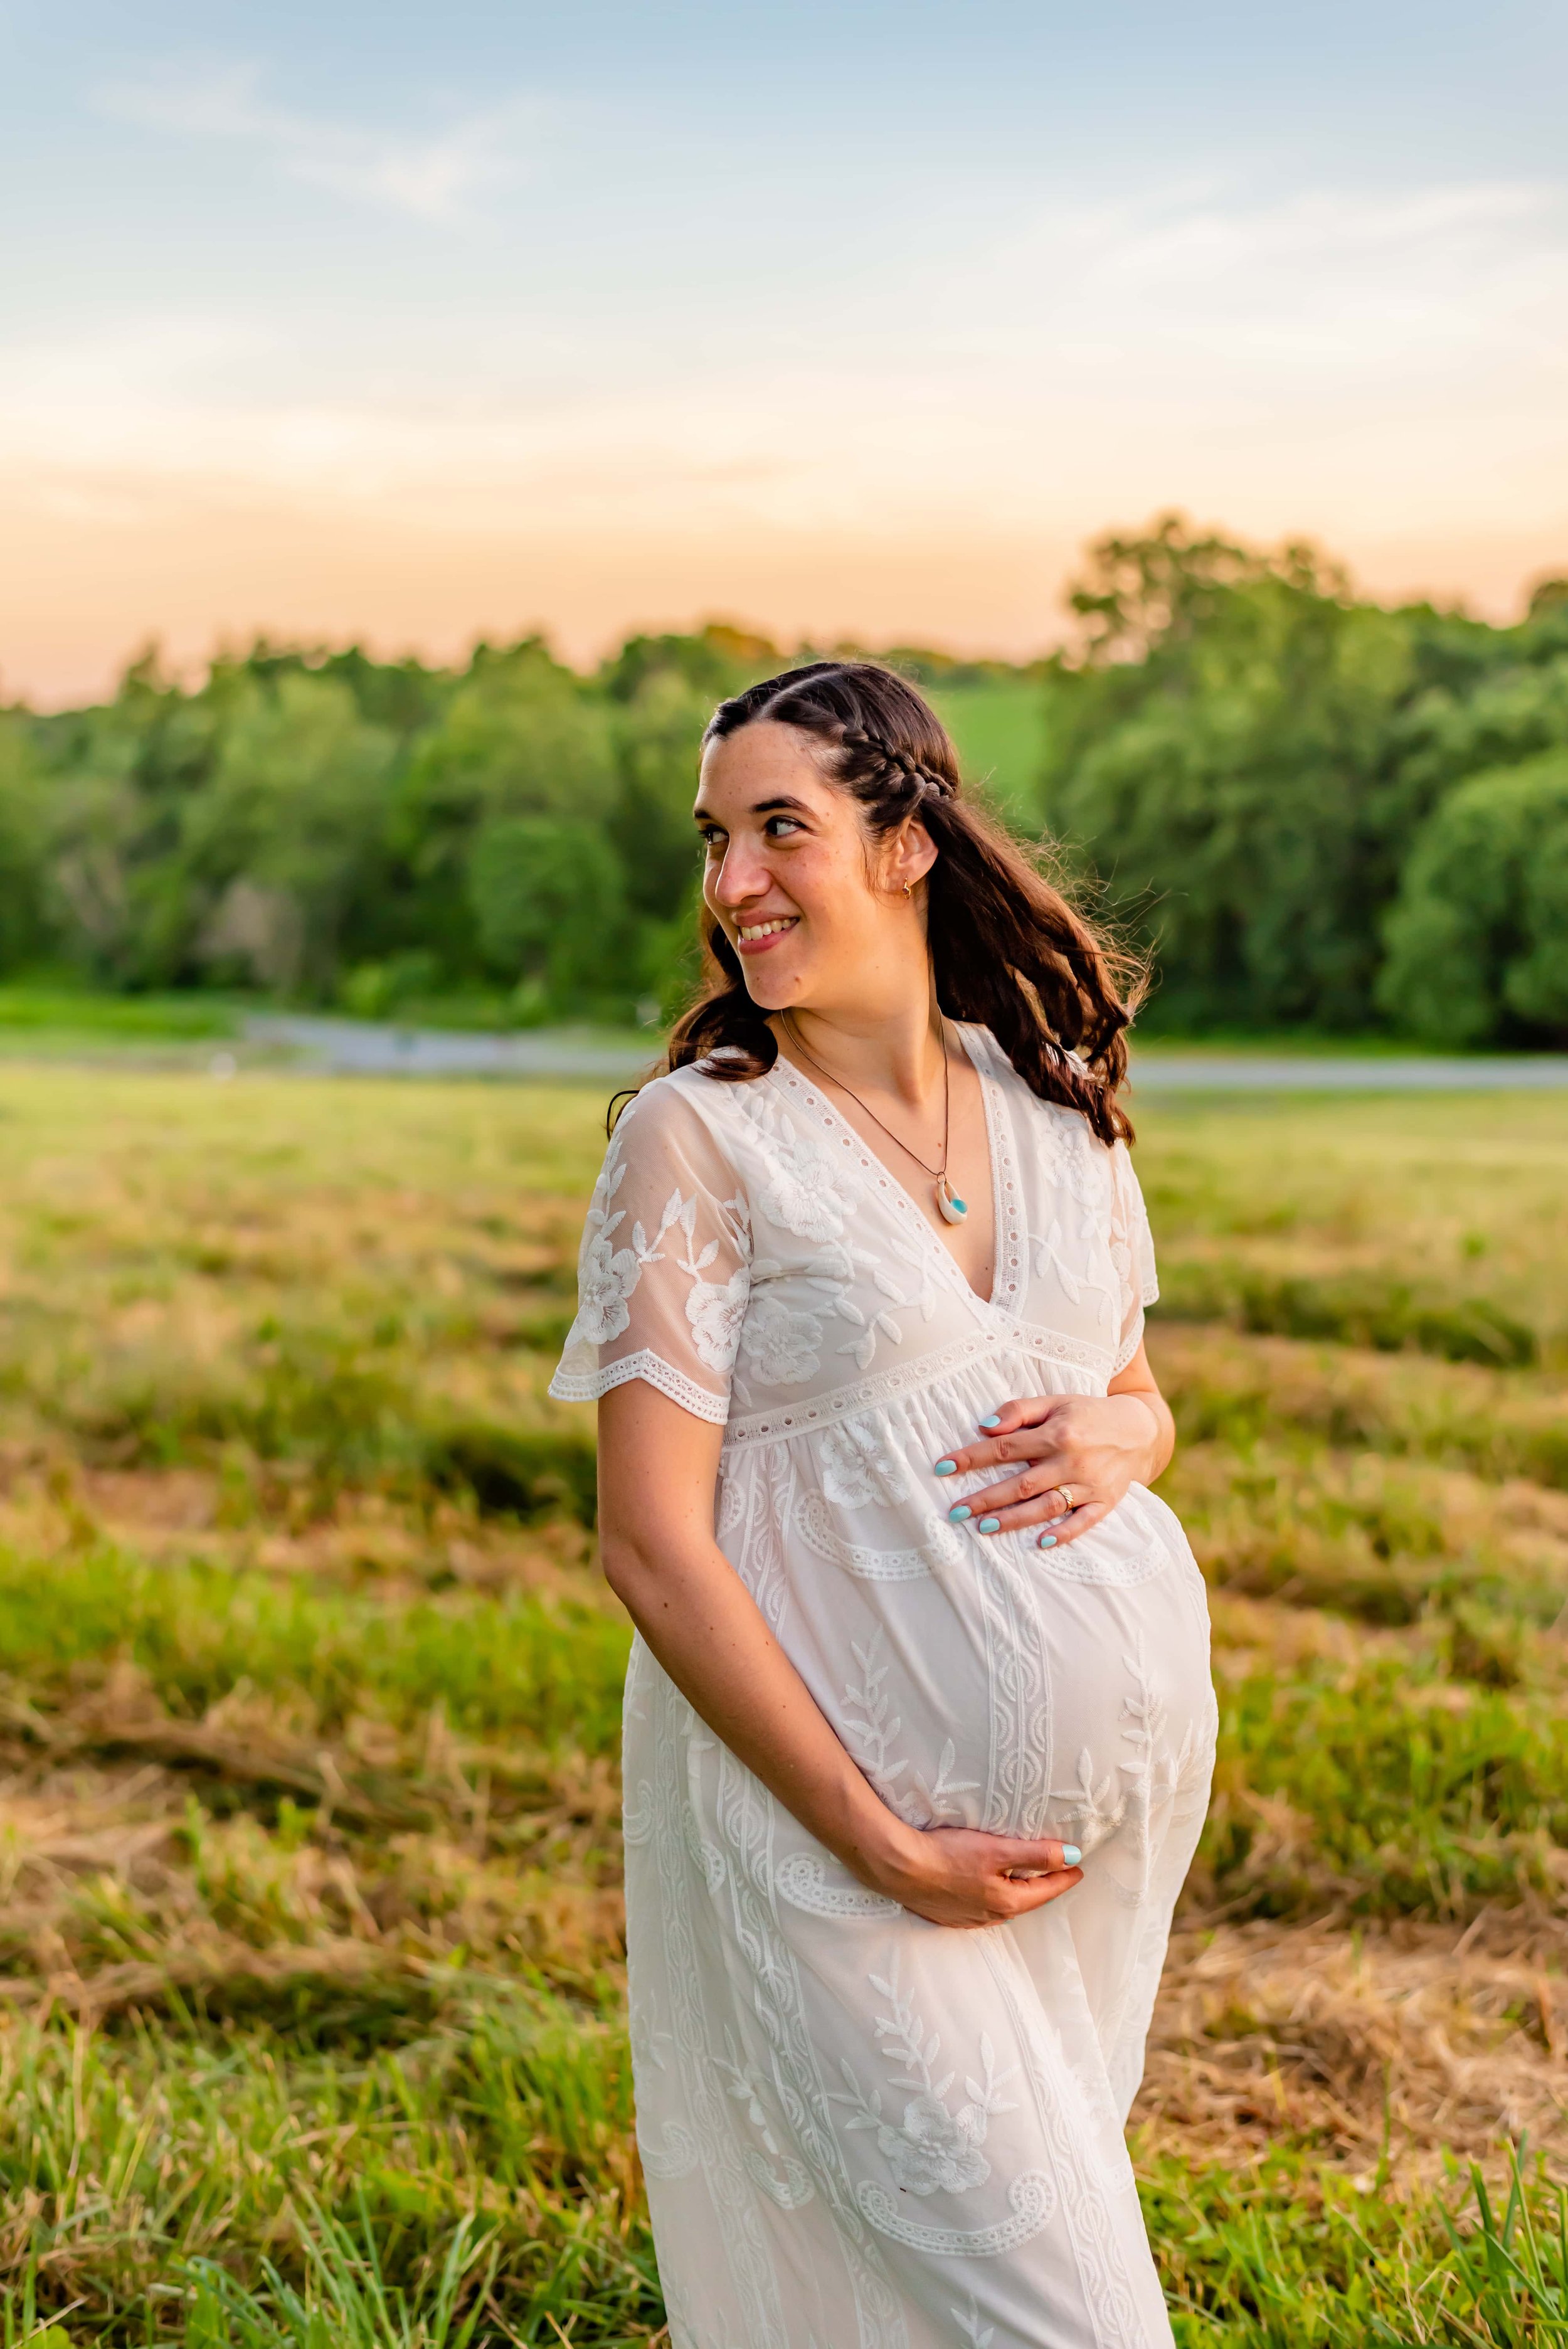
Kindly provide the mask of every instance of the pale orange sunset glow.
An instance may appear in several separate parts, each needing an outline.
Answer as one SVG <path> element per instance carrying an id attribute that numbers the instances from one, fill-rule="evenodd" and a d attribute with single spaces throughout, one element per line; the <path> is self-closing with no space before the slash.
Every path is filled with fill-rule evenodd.
<path id="1" fill-rule="evenodd" d="M 1568 197 L 1504 44 L 1478 79 L 1457 50 L 1427 83 L 1411 81 L 1393 8 L 1382 41 L 1340 27 L 1343 72 L 1284 26 L 1175 41 L 1141 16 L 1143 61 L 1129 79 L 1099 37 L 998 17 L 957 57 L 906 25 L 894 82 L 850 146 L 855 83 L 812 96 L 808 58 L 762 119 L 738 105 L 758 35 L 706 46 L 687 25 L 687 80 L 625 36 L 593 59 L 566 34 L 527 60 L 499 20 L 481 17 L 488 80 L 449 59 L 426 98 L 422 45 L 393 33 L 370 76 L 350 70 L 343 29 L 304 67 L 281 22 L 268 49 L 194 50 L 179 11 L 145 51 L 112 27 L 63 47 L 40 34 L 34 66 L 55 137 L 21 119 L 11 170 L 59 197 L 20 254 L 0 359 L 0 682 L 46 705 L 102 689 L 134 647 L 156 636 L 177 665 L 256 633 L 442 653 L 537 626 L 582 660 L 627 631 L 726 613 L 782 638 L 922 639 L 1017 657 L 1054 639 L 1062 586 L 1087 536 L 1173 506 L 1253 538 L 1315 537 L 1373 594 L 1455 600 L 1506 618 L 1533 577 L 1568 564 Z M 1369 90 L 1403 73 L 1401 103 L 1371 129 Z M 854 38 L 869 72 L 887 25 L 872 8 Z"/>

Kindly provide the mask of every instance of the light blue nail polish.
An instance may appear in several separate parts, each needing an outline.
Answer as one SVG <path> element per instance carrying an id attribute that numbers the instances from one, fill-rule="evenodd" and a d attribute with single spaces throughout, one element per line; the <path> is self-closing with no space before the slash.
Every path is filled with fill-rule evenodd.
<path id="1" fill-rule="evenodd" d="M 1067 1867 L 1076 1867 L 1080 1863 L 1082 1856 L 1080 1848 L 1074 1845 L 1068 1844 L 1062 1847 L 1063 1864 Z"/>
<path id="2" fill-rule="evenodd" d="M 944 1458 L 935 1464 L 934 1474 L 939 1476 L 948 1476 L 957 1472 L 957 1463 L 950 1458 Z"/>
<path id="3" fill-rule="evenodd" d="M 1038 1538 L 1037 1547 L 1044 1548 L 1056 1546 L 1057 1538 L 1054 1534 L 1047 1532 L 1041 1534 Z"/>
<path id="4" fill-rule="evenodd" d="M 994 1516 L 986 1516 L 978 1521 L 976 1530 L 981 1533 L 992 1533 L 999 1529 L 999 1519 Z"/>
<path id="5" fill-rule="evenodd" d="M 995 1413 L 983 1418 L 977 1423 L 979 1426 L 985 1429 L 993 1429 L 1000 1424 L 1000 1415 Z"/>
<path id="6" fill-rule="evenodd" d="M 968 1519 L 973 1513 L 967 1505 L 959 1504 L 948 1511 L 949 1521 L 959 1522 Z"/>

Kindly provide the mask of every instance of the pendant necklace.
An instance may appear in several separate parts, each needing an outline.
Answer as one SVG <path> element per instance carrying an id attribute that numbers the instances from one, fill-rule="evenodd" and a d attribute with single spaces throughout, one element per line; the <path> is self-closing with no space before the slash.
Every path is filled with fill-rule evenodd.
<path id="1" fill-rule="evenodd" d="M 950 1115 L 950 1081 L 944 1022 L 939 1010 L 938 1017 L 944 1067 L 944 1137 L 941 1164 L 933 1169 L 896 1135 L 842 1080 L 832 1075 L 806 1048 L 788 1010 L 779 1014 L 797 1049 L 811 1066 L 849 1096 L 878 1127 L 934 1179 L 935 1205 L 944 1221 L 952 1226 L 964 1222 L 968 1213 L 967 1203 L 953 1192 L 947 1174 Z"/>

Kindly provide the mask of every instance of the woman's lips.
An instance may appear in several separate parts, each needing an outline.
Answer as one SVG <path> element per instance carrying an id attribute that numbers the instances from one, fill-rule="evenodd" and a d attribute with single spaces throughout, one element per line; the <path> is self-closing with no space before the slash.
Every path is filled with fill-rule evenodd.
<path id="1" fill-rule="evenodd" d="M 777 946 L 790 936 L 799 923 L 799 916 L 773 918 L 783 922 L 784 926 L 768 931 L 765 935 L 748 937 L 739 934 L 739 925 L 735 941 L 737 953 L 745 957 L 756 957 Z"/>

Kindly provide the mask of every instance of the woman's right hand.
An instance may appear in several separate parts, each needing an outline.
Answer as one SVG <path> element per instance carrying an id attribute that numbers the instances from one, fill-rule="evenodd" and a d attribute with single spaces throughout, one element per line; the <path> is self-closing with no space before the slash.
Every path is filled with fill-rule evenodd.
<path id="1" fill-rule="evenodd" d="M 1068 1892 L 1083 1878 L 1076 1847 L 1053 1839 L 1021 1838 L 955 1827 L 905 1828 L 869 1871 L 876 1889 L 934 1923 L 951 1928 L 977 1929 L 1012 1920 Z"/>

